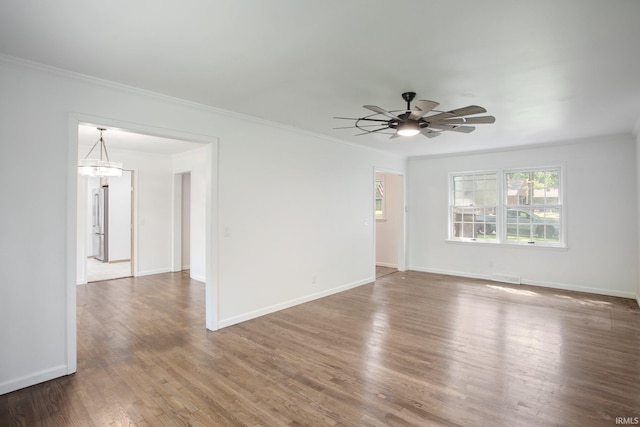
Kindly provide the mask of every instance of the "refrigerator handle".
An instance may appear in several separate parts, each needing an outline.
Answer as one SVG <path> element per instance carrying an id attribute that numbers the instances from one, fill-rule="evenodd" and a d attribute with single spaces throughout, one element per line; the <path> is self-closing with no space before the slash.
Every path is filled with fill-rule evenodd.
<path id="1" fill-rule="evenodd" d="M 93 214 L 93 227 L 99 227 L 100 218 L 99 211 L 99 194 L 95 193 L 94 193 Z"/>

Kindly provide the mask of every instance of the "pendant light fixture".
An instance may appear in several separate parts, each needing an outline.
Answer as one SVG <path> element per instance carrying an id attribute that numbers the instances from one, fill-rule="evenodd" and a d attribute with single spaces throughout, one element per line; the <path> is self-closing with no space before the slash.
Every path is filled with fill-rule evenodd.
<path id="1" fill-rule="evenodd" d="M 79 174 L 85 176 L 101 177 L 122 176 L 122 163 L 118 162 L 110 162 L 103 136 L 103 132 L 107 130 L 103 128 L 97 128 L 101 135 L 84 159 L 79 161 L 78 168 Z M 91 154 L 99 144 L 99 158 L 88 158 Z"/>

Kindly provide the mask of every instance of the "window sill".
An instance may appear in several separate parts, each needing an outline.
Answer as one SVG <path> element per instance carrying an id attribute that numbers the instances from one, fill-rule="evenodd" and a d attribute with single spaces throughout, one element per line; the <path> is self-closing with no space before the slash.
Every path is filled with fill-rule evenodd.
<path id="1" fill-rule="evenodd" d="M 513 247 L 520 248 L 538 248 L 556 250 L 567 250 L 569 246 L 562 244 L 555 244 L 551 245 L 549 244 L 521 242 L 503 242 L 495 240 L 481 239 L 446 239 L 445 242 L 449 244 L 464 244 L 462 245 L 477 244 L 487 246 Z"/>

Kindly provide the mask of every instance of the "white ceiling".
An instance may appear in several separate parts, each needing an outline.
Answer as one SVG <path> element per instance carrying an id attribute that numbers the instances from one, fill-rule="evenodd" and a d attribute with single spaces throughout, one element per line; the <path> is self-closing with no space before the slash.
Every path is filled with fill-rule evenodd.
<path id="1" fill-rule="evenodd" d="M 340 139 L 405 155 L 431 154 L 512 146 L 632 131 L 640 115 L 640 0 L 600 0 L 476 1 L 398 0 L 394 1 L 352 0 L 305 1 L 301 0 L 182 0 L 178 2 L 67 0 L 5 0 L 0 3 L 0 52 L 10 55 L 288 125 Z M 473 134 L 445 133 L 434 140 L 419 136 L 389 140 L 387 135 L 353 136 L 353 130 L 332 128 L 348 124 L 332 116 L 358 117 L 371 113 L 361 107 L 369 103 L 393 111 L 406 106 L 400 95 L 407 90 L 418 92 L 418 99 L 439 101 L 443 111 L 477 103 L 498 119 L 495 124 L 479 125 Z"/>

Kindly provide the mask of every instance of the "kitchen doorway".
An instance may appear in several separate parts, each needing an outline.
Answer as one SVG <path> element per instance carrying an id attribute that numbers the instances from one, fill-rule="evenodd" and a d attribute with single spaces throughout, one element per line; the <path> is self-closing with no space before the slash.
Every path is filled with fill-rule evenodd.
<path id="1" fill-rule="evenodd" d="M 133 208 L 134 186 L 134 171 L 124 169 L 121 176 L 100 178 L 94 177 L 87 178 L 86 193 L 87 200 L 86 233 L 87 238 L 86 247 L 91 250 L 87 255 L 86 271 L 87 275 L 87 283 L 133 276 L 133 239 L 134 233 Z"/>

